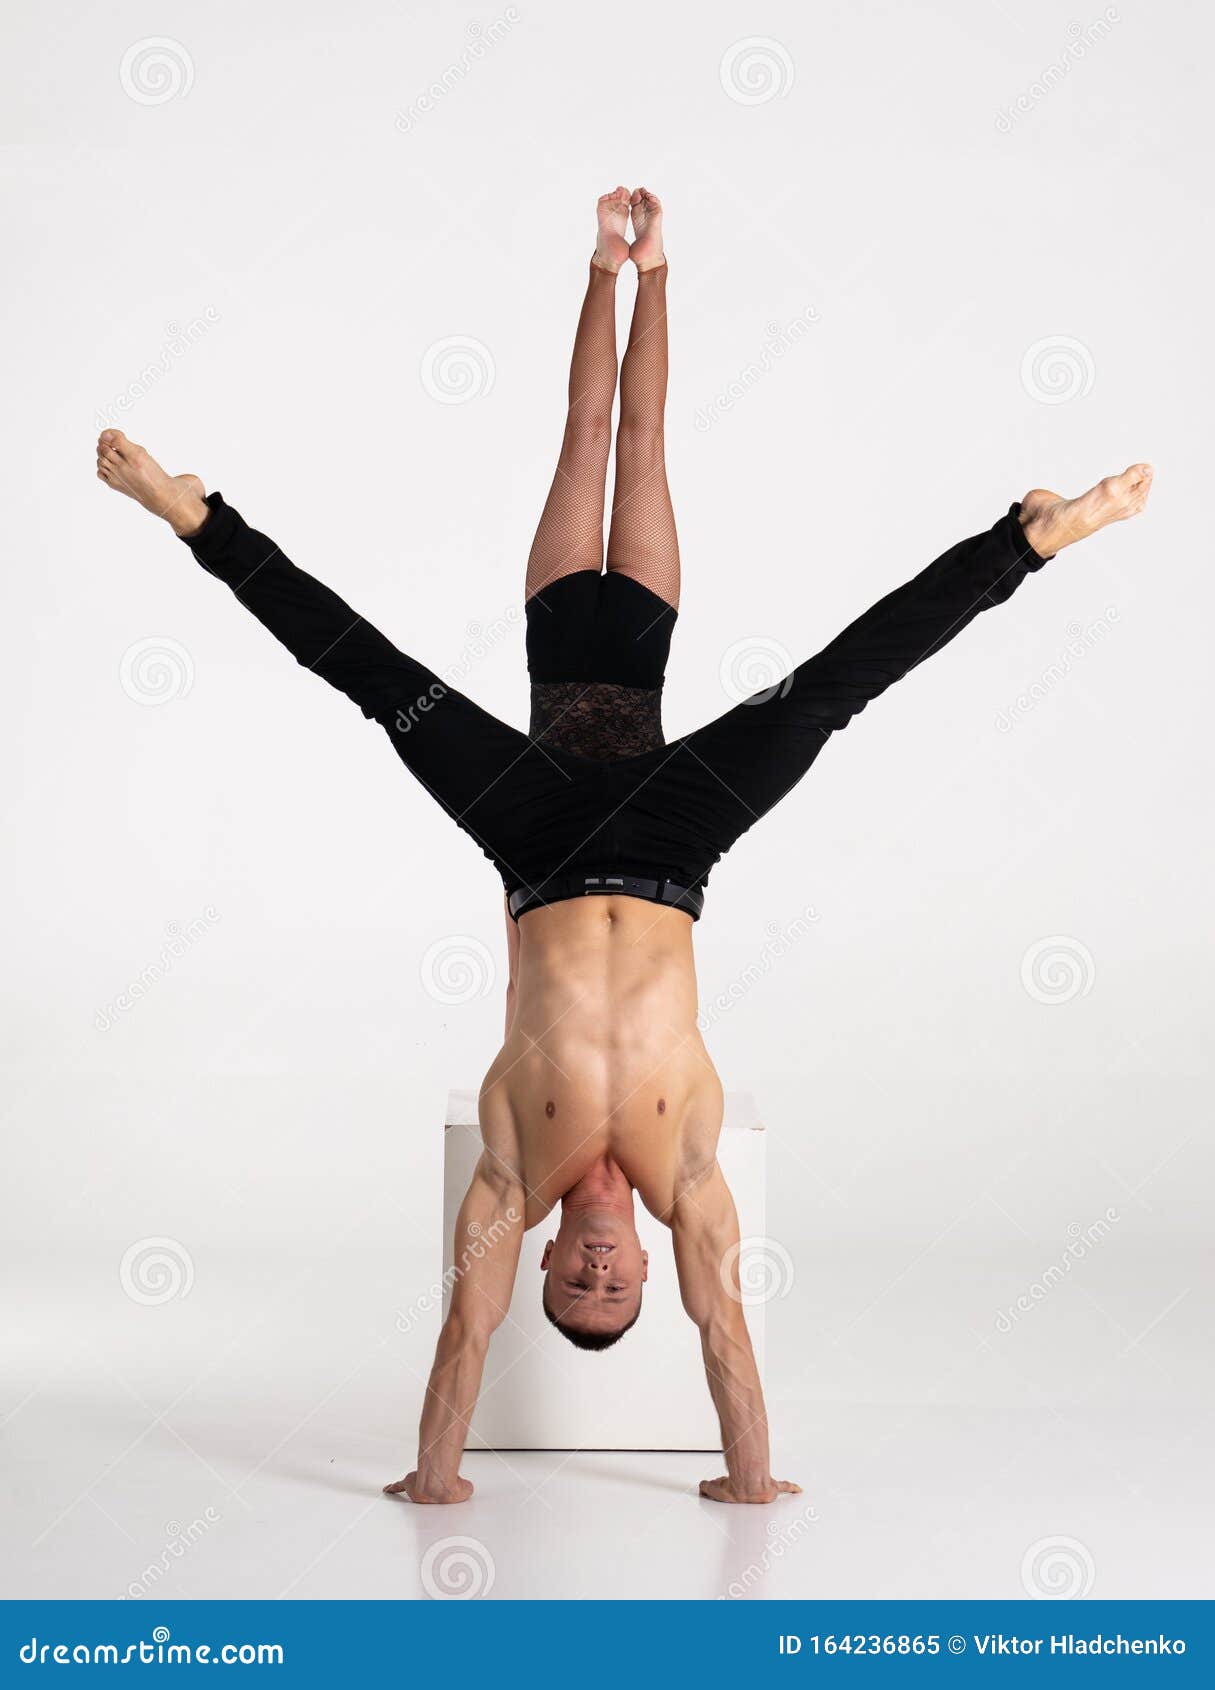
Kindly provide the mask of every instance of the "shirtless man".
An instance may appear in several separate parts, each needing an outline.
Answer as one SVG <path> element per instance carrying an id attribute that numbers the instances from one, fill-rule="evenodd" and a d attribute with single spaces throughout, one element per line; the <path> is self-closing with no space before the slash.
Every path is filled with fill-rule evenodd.
<path id="1" fill-rule="evenodd" d="M 514 935 L 507 1038 L 481 1088 L 482 1157 L 456 1223 L 457 1278 L 424 1403 L 416 1469 L 386 1489 L 420 1503 L 458 1503 L 473 1493 L 458 1469 L 491 1337 L 509 1307 L 523 1232 L 561 1206 L 561 1221 L 543 1256 L 545 1313 L 568 1340 L 587 1350 L 617 1342 L 639 1316 L 648 1266 L 633 1224 L 634 1193 L 671 1231 L 682 1302 L 699 1331 L 708 1383 L 720 1419 L 726 1475 L 701 1483 L 701 1495 L 720 1502 L 765 1503 L 798 1486 L 771 1476 L 765 1408 L 738 1291 L 736 1211 L 715 1158 L 724 1096 L 698 1031 L 692 936 L 710 869 L 807 771 L 828 738 L 881 693 L 1067 546 L 1144 508 L 1153 472 L 1139 463 L 1073 500 L 1036 488 L 985 532 L 957 543 L 774 687 L 673 743 L 662 737 L 659 700 L 679 595 L 679 555 L 662 454 L 667 352 L 662 206 L 649 191 L 618 189 L 598 202 L 599 233 L 573 353 L 568 413 L 558 466 L 527 566 L 527 609 L 533 718 L 526 736 L 495 719 L 392 644 L 192 476 L 171 476 L 115 429 L 98 440 L 98 477 L 168 522 L 206 570 L 225 582 L 301 663 L 344 692 L 387 732 L 401 760 L 500 871 Z M 628 259 L 638 270 L 636 305 L 621 374 L 615 488 L 604 568 L 604 492 L 616 382 L 615 283 Z M 487 1235 L 496 1242 L 476 1253 L 462 1247 Z"/>

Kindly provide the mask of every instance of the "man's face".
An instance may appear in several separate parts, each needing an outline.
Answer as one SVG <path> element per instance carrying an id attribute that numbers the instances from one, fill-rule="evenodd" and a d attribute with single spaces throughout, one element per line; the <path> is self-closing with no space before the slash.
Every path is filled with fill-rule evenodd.
<path id="1" fill-rule="evenodd" d="M 609 1210 L 592 1210 L 564 1216 L 556 1238 L 547 1242 L 540 1265 L 547 1275 L 545 1290 L 547 1306 L 562 1324 L 584 1331 L 599 1333 L 619 1331 L 636 1317 L 648 1271 L 648 1253 L 642 1249 L 632 1221 Z"/>

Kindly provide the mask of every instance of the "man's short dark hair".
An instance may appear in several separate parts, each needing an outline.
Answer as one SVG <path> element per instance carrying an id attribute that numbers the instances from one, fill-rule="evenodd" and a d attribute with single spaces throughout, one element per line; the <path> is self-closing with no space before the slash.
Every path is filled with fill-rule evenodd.
<path id="1" fill-rule="evenodd" d="M 562 1321 L 553 1312 L 548 1303 L 548 1281 L 546 1277 L 542 1293 L 542 1304 L 545 1313 L 551 1324 L 576 1347 L 588 1351 L 602 1351 L 614 1345 L 635 1325 L 641 1311 L 640 1293 L 638 1308 L 632 1319 L 616 1331 L 595 1331 L 578 1328 Z"/>

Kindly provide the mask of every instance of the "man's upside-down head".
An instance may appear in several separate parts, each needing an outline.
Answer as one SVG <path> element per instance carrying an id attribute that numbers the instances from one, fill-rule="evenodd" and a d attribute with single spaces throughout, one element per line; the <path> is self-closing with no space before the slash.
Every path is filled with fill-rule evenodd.
<path id="1" fill-rule="evenodd" d="M 642 1249 L 632 1217 L 609 1208 L 571 1208 L 567 1199 L 556 1238 L 546 1242 L 540 1265 L 544 1275 L 541 1301 L 548 1319 L 572 1343 L 585 1350 L 604 1350 L 617 1342 L 635 1323 L 640 1315 L 643 1285 L 648 1275 L 648 1253 Z"/>

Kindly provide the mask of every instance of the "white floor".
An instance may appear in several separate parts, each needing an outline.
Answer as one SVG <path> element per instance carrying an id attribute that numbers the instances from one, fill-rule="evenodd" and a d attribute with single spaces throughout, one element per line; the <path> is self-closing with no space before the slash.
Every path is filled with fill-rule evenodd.
<path id="1" fill-rule="evenodd" d="M 1205 1450 L 1197 1262 L 1179 1256 L 1150 1264 L 1092 1260 L 1089 1282 L 1062 1284 L 1003 1336 L 973 1311 L 1000 1307 L 1008 1266 L 942 1254 L 805 1264 L 802 1295 L 769 1308 L 774 1467 L 806 1488 L 770 1509 L 726 1509 L 698 1500 L 695 1481 L 719 1470 L 713 1456 L 678 1454 L 470 1452 L 465 1465 L 478 1494 L 459 1509 L 417 1509 L 378 1492 L 409 1465 L 427 1335 L 400 1336 L 391 1319 L 392 1258 L 351 1244 L 339 1259 L 240 1258 L 225 1289 L 204 1283 L 158 1307 L 135 1304 L 93 1270 L 44 1275 L 22 1327 L 4 1409 L 5 1596 L 411 1598 L 468 1588 L 487 1597 L 1021 1597 L 1046 1588 L 1102 1597 L 1210 1597 L 1210 1485 Z M 366 1320 L 351 1320 L 354 1290 L 362 1288 Z"/>

